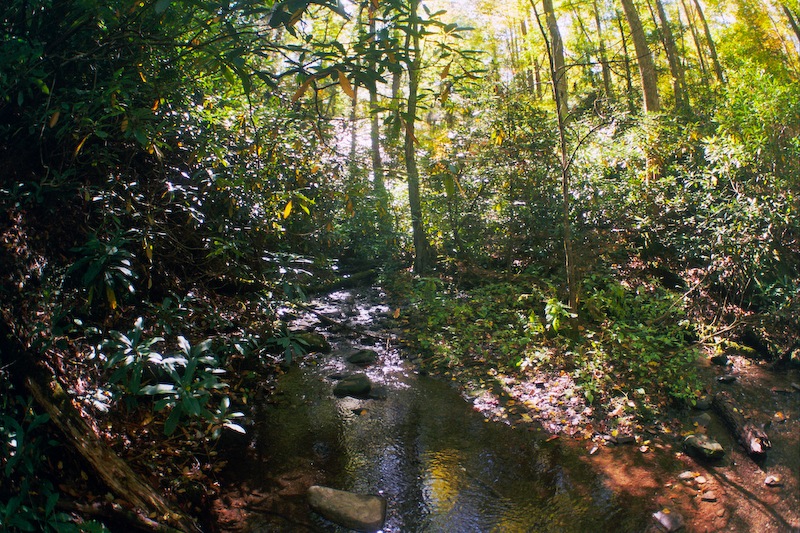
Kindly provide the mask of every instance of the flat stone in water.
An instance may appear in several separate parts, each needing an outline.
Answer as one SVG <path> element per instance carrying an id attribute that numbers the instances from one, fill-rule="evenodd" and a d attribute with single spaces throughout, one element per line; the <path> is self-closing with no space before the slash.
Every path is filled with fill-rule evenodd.
<path id="1" fill-rule="evenodd" d="M 704 427 L 708 427 L 711 422 L 711 416 L 707 413 L 704 412 L 698 416 L 693 419 L 693 422 L 698 426 Z"/>
<path id="2" fill-rule="evenodd" d="M 322 516 L 335 523 L 349 529 L 365 532 L 374 532 L 382 529 L 386 516 L 386 501 L 382 496 L 358 494 L 316 485 L 308 488 L 308 500 L 311 507 Z"/>
<path id="3" fill-rule="evenodd" d="M 341 379 L 336 385 L 333 390 L 335 396 L 340 397 L 351 396 L 357 398 L 363 398 L 368 397 L 372 388 L 372 383 L 369 378 L 369 377 L 364 374 L 352 374 Z"/>
<path id="4" fill-rule="evenodd" d="M 362 366 L 366 366 L 370 365 L 374 363 L 378 360 L 378 354 L 375 350 L 367 349 L 362 349 L 353 353 L 346 358 L 348 362 L 357 365 Z"/>
<path id="5" fill-rule="evenodd" d="M 687 453 L 692 456 L 704 459 L 717 459 L 722 457 L 725 452 L 722 446 L 716 441 L 706 435 L 700 434 L 689 434 L 684 440 L 684 447 Z"/>

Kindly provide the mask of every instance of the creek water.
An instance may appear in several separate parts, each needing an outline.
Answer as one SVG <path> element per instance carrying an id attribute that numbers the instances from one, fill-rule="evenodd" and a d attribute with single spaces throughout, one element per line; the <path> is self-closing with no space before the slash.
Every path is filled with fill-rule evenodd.
<path id="1" fill-rule="evenodd" d="M 389 501 L 384 532 L 645 531 L 650 513 L 640 499 L 613 493 L 580 455 L 544 433 L 486 421 L 448 382 L 418 374 L 408 359 L 393 343 L 375 339 L 358 332 L 380 331 L 390 311 L 382 302 L 378 288 L 336 292 L 314 303 L 319 312 L 354 325 L 350 330 L 326 334 L 334 349 L 328 354 L 310 354 L 298 360 L 280 379 L 270 404 L 257 408 L 249 458 L 241 460 L 237 475 L 246 477 L 249 491 L 267 495 L 271 486 L 285 487 L 255 509 L 242 531 L 345 531 L 313 513 L 306 504 L 304 490 L 313 483 L 361 493 L 381 494 Z M 332 394 L 336 374 L 366 372 L 379 392 L 371 399 L 337 398 Z M 344 361 L 349 349 L 370 348 L 381 354 L 378 362 L 364 370 Z M 293 330 L 319 325 L 312 314 L 294 319 Z"/>

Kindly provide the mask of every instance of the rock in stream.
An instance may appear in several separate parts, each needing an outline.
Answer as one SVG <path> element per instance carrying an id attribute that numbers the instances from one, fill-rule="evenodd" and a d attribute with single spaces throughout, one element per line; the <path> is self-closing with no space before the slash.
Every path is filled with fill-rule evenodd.
<path id="1" fill-rule="evenodd" d="M 322 486 L 310 486 L 308 493 L 308 500 L 311 507 L 322 516 L 339 525 L 353 530 L 365 532 L 372 532 L 380 530 L 385 522 L 386 512 L 386 501 L 382 496 L 359 494 L 353 493 Z"/>

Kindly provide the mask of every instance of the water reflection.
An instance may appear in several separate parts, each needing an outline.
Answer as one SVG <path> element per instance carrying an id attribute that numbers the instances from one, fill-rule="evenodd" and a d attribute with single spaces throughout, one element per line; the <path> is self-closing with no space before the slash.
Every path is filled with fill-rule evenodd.
<path id="1" fill-rule="evenodd" d="M 447 383 L 414 374 L 400 359 L 399 354 L 378 348 L 385 363 L 368 370 L 370 377 L 387 388 L 386 400 L 333 398 L 331 373 L 349 369 L 337 353 L 307 359 L 300 368 L 292 368 L 283 378 L 279 386 L 280 403 L 262 408 L 256 443 L 262 457 L 265 479 L 300 465 L 321 471 L 324 484 L 340 489 L 385 495 L 389 503 L 385 532 L 635 531 L 644 529 L 644 512 L 603 489 L 602 483 L 556 443 L 544 442 L 530 432 L 484 421 Z M 339 531 L 336 527 L 313 515 L 311 519 L 322 531 Z M 340 350 L 353 343 L 352 339 L 332 339 Z M 311 514 L 306 507 L 296 511 Z"/>

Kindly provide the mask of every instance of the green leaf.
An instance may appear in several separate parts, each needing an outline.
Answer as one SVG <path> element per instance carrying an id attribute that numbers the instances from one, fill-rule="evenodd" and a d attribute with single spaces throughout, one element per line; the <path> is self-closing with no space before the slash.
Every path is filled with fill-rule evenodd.
<path id="1" fill-rule="evenodd" d="M 181 414 L 181 410 L 177 408 L 173 409 L 165 423 L 164 431 L 165 435 L 169 436 L 173 434 L 180 420 Z"/>

